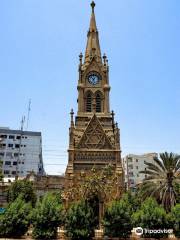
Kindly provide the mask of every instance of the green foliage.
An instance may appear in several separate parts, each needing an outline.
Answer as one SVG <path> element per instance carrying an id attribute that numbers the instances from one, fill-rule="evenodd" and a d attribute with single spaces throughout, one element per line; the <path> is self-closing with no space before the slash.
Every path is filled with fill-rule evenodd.
<path id="1" fill-rule="evenodd" d="M 167 212 L 170 212 L 172 207 L 176 204 L 178 195 L 175 188 L 176 185 L 179 185 L 180 181 L 180 173 L 179 175 L 180 167 L 180 155 L 165 152 L 160 154 L 160 159 L 156 158 L 154 158 L 155 164 L 147 162 L 144 163 L 148 166 L 145 170 L 140 172 L 147 175 L 140 187 L 140 191 L 144 199 L 151 196 L 155 197 L 157 201 L 161 203 L 163 205 Z"/>
<path id="2" fill-rule="evenodd" d="M 93 210 L 89 204 L 87 202 L 81 201 L 82 202 L 75 203 L 70 207 L 67 213 L 66 220 L 66 228 L 68 236 L 72 239 L 82 240 L 91 239 L 94 234 L 95 222 L 94 214 Z"/>
<path id="3" fill-rule="evenodd" d="M 179 203 L 180 203 L 180 184 L 176 183 L 175 185 L 174 183 L 174 187 L 176 194 L 176 202 Z"/>
<path id="4" fill-rule="evenodd" d="M 109 236 L 110 237 L 127 237 L 131 234 L 132 226 L 131 216 L 133 212 L 137 206 L 136 203 L 136 199 L 129 193 L 123 196 L 121 200 L 112 202 L 110 206 L 107 208 L 105 212 L 103 224 L 105 228 L 105 234 Z"/>
<path id="5" fill-rule="evenodd" d="M 29 216 L 31 209 L 31 204 L 29 203 L 25 203 L 19 196 L 14 202 L 10 204 L 4 213 L 0 215 L 0 236 L 3 237 L 19 237 L 23 235 L 27 232 L 29 224 Z"/>
<path id="6" fill-rule="evenodd" d="M 61 204 L 59 204 L 57 196 L 50 193 L 48 193 L 43 197 L 42 201 L 38 201 L 34 210 L 33 211 L 32 215 L 33 233 L 33 237 L 36 239 L 55 239 L 57 234 L 57 227 L 61 225 L 63 221 L 63 209 Z"/>
<path id="7" fill-rule="evenodd" d="M 135 212 L 132 216 L 133 222 L 133 226 L 136 227 L 140 227 L 148 229 L 154 229 L 152 230 L 158 229 L 162 229 L 169 228 L 168 223 L 167 216 L 165 211 L 163 207 L 159 206 L 155 199 L 151 198 L 147 198 L 143 204 L 142 204 L 140 209 Z M 161 234 L 153 234 L 146 234 L 145 237 L 163 237 L 167 235 L 162 236 Z"/>
<path id="8" fill-rule="evenodd" d="M 180 237 L 180 204 L 177 204 L 175 207 L 174 206 L 168 216 L 169 218 L 169 222 L 171 222 L 171 225 L 174 230 L 174 235 L 175 233 L 176 237 Z"/>
<path id="9" fill-rule="evenodd" d="M 10 187 L 8 191 L 8 202 L 12 202 L 21 195 L 22 199 L 24 199 L 25 202 L 31 202 L 32 206 L 35 206 L 36 200 L 36 196 L 34 191 L 32 182 L 25 180 L 18 180 L 14 182 L 13 182 Z"/>

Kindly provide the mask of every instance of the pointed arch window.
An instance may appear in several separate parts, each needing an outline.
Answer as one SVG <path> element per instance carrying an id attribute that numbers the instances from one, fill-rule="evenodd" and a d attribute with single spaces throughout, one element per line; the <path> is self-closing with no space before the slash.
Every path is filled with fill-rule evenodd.
<path id="1" fill-rule="evenodd" d="M 96 96 L 96 112 L 101 112 L 102 111 L 101 106 L 101 101 L 102 101 L 100 93 L 97 93 Z"/>
<path id="2" fill-rule="evenodd" d="M 86 110 L 87 112 L 91 112 L 92 110 L 92 94 L 90 93 L 88 93 L 86 99 Z"/>

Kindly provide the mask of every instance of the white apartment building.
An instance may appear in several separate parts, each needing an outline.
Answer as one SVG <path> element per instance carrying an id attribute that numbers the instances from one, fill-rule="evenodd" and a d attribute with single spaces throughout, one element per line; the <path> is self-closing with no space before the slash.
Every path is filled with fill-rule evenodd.
<path id="1" fill-rule="evenodd" d="M 125 175 L 125 183 L 127 187 L 127 189 L 136 189 L 136 185 L 142 182 L 146 175 L 141 173 L 138 172 L 146 170 L 147 166 L 146 164 L 145 166 L 145 161 L 147 162 L 154 163 L 155 165 L 154 157 L 158 157 L 158 154 L 156 153 L 149 153 L 141 155 L 130 154 L 124 157 L 122 162 Z"/>
<path id="2" fill-rule="evenodd" d="M 12 130 L 8 128 L 0 128 L 0 160 L 3 160 L 2 170 L 5 178 L 13 178 L 17 176 L 20 177 L 24 177 L 32 171 L 39 175 L 44 175 L 44 170 L 42 156 L 42 141 L 41 132 L 24 131 L 18 130 Z"/>

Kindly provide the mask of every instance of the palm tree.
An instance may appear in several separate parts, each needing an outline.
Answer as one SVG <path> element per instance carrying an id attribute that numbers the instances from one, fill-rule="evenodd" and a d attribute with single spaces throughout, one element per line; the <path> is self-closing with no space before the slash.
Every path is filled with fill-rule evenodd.
<path id="1" fill-rule="evenodd" d="M 177 194 L 175 190 L 175 185 L 179 185 L 180 183 L 180 155 L 165 152 L 160 154 L 160 159 L 157 157 L 153 158 L 155 163 L 144 162 L 147 166 L 144 171 L 140 171 L 140 173 L 143 173 L 147 175 L 143 181 L 139 186 L 140 193 L 141 193 L 144 199 L 147 197 L 151 196 L 155 197 L 157 201 L 161 203 L 163 205 L 167 212 L 171 210 L 171 206 L 172 208 L 176 203 Z"/>

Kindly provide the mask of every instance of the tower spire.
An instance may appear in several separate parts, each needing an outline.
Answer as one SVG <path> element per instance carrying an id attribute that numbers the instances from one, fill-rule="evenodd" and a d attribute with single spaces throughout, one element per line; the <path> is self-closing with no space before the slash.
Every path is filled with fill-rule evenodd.
<path id="1" fill-rule="evenodd" d="M 101 52 L 100 48 L 98 32 L 96 24 L 95 14 L 94 10 L 95 6 L 95 2 L 93 1 L 92 0 L 91 6 L 92 10 L 90 22 L 90 25 L 87 37 L 87 43 L 85 55 L 85 63 L 90 62 L 93 57 L 95 57 L 98 62 L 102 62 L 101 56 Z"/>

